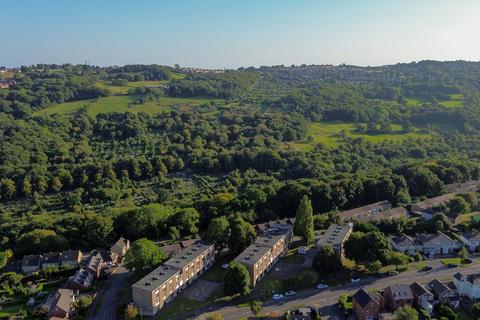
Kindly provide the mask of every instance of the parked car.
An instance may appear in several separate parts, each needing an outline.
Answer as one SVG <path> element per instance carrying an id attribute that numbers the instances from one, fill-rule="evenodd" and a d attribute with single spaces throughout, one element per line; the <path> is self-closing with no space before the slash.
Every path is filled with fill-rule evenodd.
<path id="1" fill-rule="evenodd" d="M 423 271 L 429 271 L 433 269 L 431 266 L 425 266 L 420 270 Z"/>
<path id="2" fill-rule="evenodd" d="M 464 263 L 469 264 L 473 263 L 473 259 L 469 258 L 466 258 L 464 261 Z"/>
<path id="3" fill-rule="evenodd" d="M 320 290 L 328 288 L 328 285 L 326 284 L 317 284 L 316 288 Z"/>
<path id="4" fill-rule="evenodd" d="M 455 263 L 449 263 L 447 266 L 450 268 L 455 268 L 459 266 Z"/>
<path id="5" fill-rule="evenodd" d="M 223 270 L 224 269 L 228 269 L 229 265 L 230 264 L 226 263 L 222 265 Z"/>
<path id="6" fill-rule="evenodd" d="M 395 270 L 392 270 L 388 272 L 389 277 L 390 276 L 394 276 L 399 274 L 399 272 Z"/>
<path id="7" fill-rule="evenodd" d="M 282 300 L 284 298 L 283 294 L 274 294 L 272 297 L 273 300 L 275 301 Z"/>
<path id="8" fill-rule="evenodd" d="M 296 292 L 292 290 L 288 291 L 285 293 L 286 298 L 287 297 L 296 295 Z"/>
<path id="9" fill-rule="evenodd" d="M 352 278 L 350 279 L 351 283 L 356 283 L 360 281 L 362 279 L 358 278 Z"/>
<path id="10" fill-rule="evenodd" d="M 376 278 L 380 278 L 384 277 L 384 274 L 380 272 L 377 272 L 372 275 Z"/>
<path id="11" fill-rule="evenodd" d="M 301 255 L 306 255 L 308 250 L 308 248 L 304 246 L 302 246 L 298 248 L 297 253 Z"/>

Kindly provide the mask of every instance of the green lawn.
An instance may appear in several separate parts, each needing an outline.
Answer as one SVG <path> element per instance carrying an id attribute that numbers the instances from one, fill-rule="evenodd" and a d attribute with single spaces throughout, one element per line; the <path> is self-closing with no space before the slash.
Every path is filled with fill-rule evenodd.
<path id="1" fill-rule="evenodd" d="M 451 108 L 455 108 L 460 107 L 463 105 L 463 94 L 451 94 L 449 100 L 438 101 L 439 104 L 445 107 Z M 428 101 L 421 99 L 419 99 L 414 97 L 410 97 L 405 99 L 407 104 L 407 106 L 415 106 L 430 102 L 432 101 Z"/>
<path id="2" fill-rule="evenodd" d="M 461 258 L 446 258 L 441 260 L 441 263 L 445 265 L 451 264 L 462 265 L 466 264 L 464 260 Z"/>
<path id="3" fill-rule="evenodd" d="M 288 254 L 280 258 L 280 261 L 286 263 L 300 265 L 302 265 L 305 260 L 305 258 L 295 253 L 288 253 Z"/>
<path id="4" fill-rule="evenodd" d="M 161 97 L 158 101 L 150 102 L 143 104 L 133 104 L 132 97 L 125 95 L 114 95 L 95 99 L 83 100 L 59 104 L 36 112 L 37 115 L 46 114 L 71 114 L 86 106 L 86 107 L 90 116 L 95 116 L 100 113 L 115 112 L 124 112 L 128 111 L 136 113 L 141 112 L 145 112 L 151 114 L 156 114 L 162 112 L 171 110 L 172 108 L 191 107 L 197 106 L 206 103 L 210 103 L 212 99 L 196 98 L 185 98 Z"/>
<path id="5" fill-rule="evenodd" d="M 392 124 L 392 133 L 380 134 L 376 134 L 360 133 L 355 131 L 355 125 L 352 123 L 328 122 L 316 122 L 309 125 L 308 135 L 312 137 L 313 141 L 309 142 L 305 141 L 295 142 L 288 143 L 288 146 L 294 149 L 304 151 L 312 150 L 315 145 L 321 143 L 329 147 L 336 147 L 342 143 L 342 135 L 353 138 L 360 138 L 360 137 L 372 142 L 379 142 L 387 140 L 395 142 L 396 141 L 401 141 L 410 138 L 429 138 L 433 135 L 424 132 L 417 128 L 412 132 L 406 133 L 401 131 L 401 126 L 397 124 Z"/>
<path id="6" fill-rule="evenodd" d="M 97 87 L 102 88 L 108 89 L 112 94 L 125 94 L 127 93 L 129 89 L 138 87 L 151 86 L 162 86 L 164 85 L 168 82 L 164 80 L 160 80 L 162 81 L 145 81 L 129 82 L 128 85 L 122 86 L 113 85 L 108 81 L 98 81 L 96 84 Z"/>

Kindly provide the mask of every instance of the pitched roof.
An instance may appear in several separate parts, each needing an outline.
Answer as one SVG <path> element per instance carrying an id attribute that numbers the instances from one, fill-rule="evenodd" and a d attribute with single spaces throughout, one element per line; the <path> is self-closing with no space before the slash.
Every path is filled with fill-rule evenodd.
<path id="1" fill-rule="evenodd" d="M 69 250 L 62 252 L 62 262 L 78 262 L 78 261 L 82 255 L 81 251 L 79 250 Z"/>
<path id="2" fill-rule="evenodd" d="M 50 307 L 49 309 L 49 313 L 52 312 L 61 310 L 67 313 L 69 312 L 71 308 L 74 301 L 74 294 L 73 290 L 67 289 L 58 289 L 49 300 L 48 303 Z"/>
<path id="3" fill-rule="evenodd" d="M 92 254 L 88 260 L 86 268 L 89 269 L 96 271 L 97 270 L 100 268 L 103 261 L 102 256 L 98 253 L 94 255 Z"/>
<path id="4" fill-rule="evenodd" d="M 417 245 L 419 244 L 417 240 L 407 235 L 403 234 L 399 235 L 390 237 L 391 241 L 397 245 L 406 246 Z"/>
<path id="5" fill-rule="evenodd" d="M 337 214 L 343 219 L 347 219 L 351 218 L 356 219 L 362 219 L 371 216 L 373 217 L 382 212 L 386 210 L 391 209 L 392 205 L 388 200 L 379 202 L 360 207 L 340 212 Z"/>
<path id="6" fill-rule="evenodd" d="M 457 242 L 452 239 L 443 233 L 441 232 L 436 233 L 438 234 L 421 234 L 417 235 L 417 239 L 424 245 L 439 245 L 450 242 Z"/>
<path id="7" fill-rule="evenodd" d="M 430 291 L 425 288 L 426 287 L 417 282 L 414 282 L 414 283 L 409 286 L 414 294 L 414 295 L 418 296 L 429 295 L 433 295 Z"/>
<path id="8" fill-rule="evenodd" d="M 479 286 L 480 284 L 480 273 L 476 274 L 467 275 L 465 276 L 460 273 L 456 273 L 454 276 L 454 278 L 461 282 L 463 277 L 465 280 L 466 281 L 473 285 Z"/>
<path id="9" fill-rule="evenodd" d="M 386 288 L 385 290 L 390 290 L 392 294 L 393 299 L 396 300 L 413 299 L 413 294 L 411 289 L 410 286 L 406 285 L 393 285 L 391 286 Z"/>
<path id="10" fill-rule="evenodd" d="M 425 201 L 418 202 L 414 204 L 412 204 L 422 210 L 429 209 L 446 203 L 450 200 L 456 196 L 456 193 L 449 193 L 440 196 L 424 200 Z"/>
<path id="11" fill-rule="evenodd" d="M 363 308 L 372 302 L 376 304 L 379 304 L 379 302 L 369 293 L 363 288 L 360 288 L 352 297 L 353 301 L 354 300 Z"/>
<path id="12" fill-rule="evenodd" d="M 464 238 L 470 241 L 480 241 L 480 234 L 474 231 L 466 231 L 468 232 L 464 232 L 462 235 Z"/>
<path id="13" fill-rule="evenodd" d="M 446 291 L 452 291 L 452 289 L 448 287 L 448 286 L 441 282 L 437 279 L 433 279 L 429 284 L 433 291 L 437 294 L 441 294 Z"/>
<path id="14" fill-rule="evenodd" d="M 42 264 L 48 263 L 49 264 L 59 264 L 60 262 L 61 257 L 61 253 L 57 252 L 56 252 L 47 253 L 43 254 L 41 261 Z"/>
<path id="15" fill-rule="evenodd" d="M 28 256 L 24 256 L 22 260 L 22 266 L 39 266 L 42 256 L 40 255 L 26 255 Z"/>

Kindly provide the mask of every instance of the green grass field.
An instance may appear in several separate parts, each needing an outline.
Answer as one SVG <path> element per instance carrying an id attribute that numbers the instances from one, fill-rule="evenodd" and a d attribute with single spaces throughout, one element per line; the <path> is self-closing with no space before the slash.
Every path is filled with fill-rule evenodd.
<path id="1" fill-rule="evenodd" d="M 113 85 L 110 82 L 106 81 L 98 81 L 96 84 L 97 87 L 102 88 L 108 89 L 112 94 L 124 94 L 128 93 L 128 90 L 132 88 L 148 86 L 160 86 L 164 85 L 168 82 L 163 80 L 161 81 L 145 81 L 129 82 L 128 85 L 123 86 L 119 86 Z"/>
<path id="2" fill-rule="evenodd" d="M 384 134 L 372 134 L 355 132 L 354 124 L 350 123 L 335 123 L 317 122 L 311 124 L 309 128 L 308 135 L 313 137 L 313 141 L 311 142 L 304 141 L 288 143 L 287 146 L 300 151 L 309 151 L 313 149 L 315 145 L 321 143 L 329 147 L 336 147 L 342 143 L 342 135 L 353 138 L 360 138 L 360 137 L 372 142 L 379 142 L 387 140 L 395 142 L 411 138 L 427 138 L 431 137 L 431 134 L 425 133 L 419 129 L 415 129 L 413 132 L 405 133 L 401 131 L 401 126 L 396 124 L 392 124 L 392 132 Z"/>
<path id="3" fill-rule="evenodd" d="M 439 104 L 445 107 L 451 108 L 455 108 L 463 106 L 463 94 L 451 94 L 449 100 L 438 101 Z M 428 101 L 412 97 L 410 97 L 405 99 L 407 103 L 408 106 L 415 106 L 420 105 L 424 103 L 428 103 L 431 101 Z"/>
<path id="4" fill-rule="evenodd" d="M 176 107 L 194 107 L 206 103 L 210 103 L 212 99 L 194 98 L 184 98 L 162 97 L 157 101 L 152 102 L 148 102 L 144 104 L 133 104 L 133 100 L 130 96 L 122 95 L 115 95 L 102 98 L 69 102 L 56 105 L 36 112 L 37 115 L 46 114 L 71 114 L 86 106 L 89 115 L 94 116 L 100 113 L 115 112 L 124 112 L 128 111 L 133 113 L 144 112 L 151 114 L 156 114 L 161 112 L 168 111 Z"/>

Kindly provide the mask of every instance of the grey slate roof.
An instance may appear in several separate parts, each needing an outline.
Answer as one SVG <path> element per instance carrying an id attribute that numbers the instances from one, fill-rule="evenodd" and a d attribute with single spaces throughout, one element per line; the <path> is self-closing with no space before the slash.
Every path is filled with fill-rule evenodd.
<path id="1" fill-rule="evenodd" d="M 54 252 L 52 253 L 47 253 L 43 254 L 41 261 L 42 264 L 59 264 L 61 259 L 61 254 L 58 252 Z"/>
<path id="2" fill-rule="evenodd" d="M 388 287 L 392 293 L 393 298 L 394 300 L 398 300 L 413 299 L 413 294 L 411 289 L 410 286 L 406 285 L 393 285 L 389 287 Z"/>
<path id="3" fill-rule="evenodd" d="M 24 256 L 22 260 L 22 266 L 39 266 L 42 256 L 40 255 L 26 255 L 28 256 Z"/>
<path id="4" fill-rule="evenodd" d="M 374 297 L 363 288 L 360 288 L 352 297 L 353 301 L 354 300 L 363 308 L 368 305 L 368 304 L 374 302 L 372 303 L 378 304 L 378 301 L 375 300 Z"/>
<path id="5" fill-rule="evenodd" d="M 424 286 L 417 282 L 414 282 L 410 287 L 415 296 L 419 296 L 418 297 L 428 294 L 426 295 L 434 295 Z"/>
<path id="6" fill-rule="evenodd" d="M 452 289 L 448 287 L 448 286 L 441 282 L 437 279 L 433 279 L 429 284 L 435 294 L 441 294 L 445 292 L 446 291 L 452 291 Z"/>

